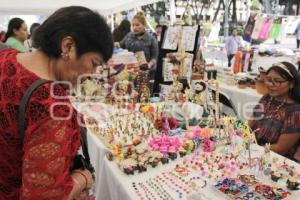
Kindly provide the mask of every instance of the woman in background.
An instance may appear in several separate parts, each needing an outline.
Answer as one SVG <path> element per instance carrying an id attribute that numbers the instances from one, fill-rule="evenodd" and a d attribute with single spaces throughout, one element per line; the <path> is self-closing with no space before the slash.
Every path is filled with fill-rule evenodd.
<path id="1" fill-rule="evenodd" d="M 113 32 L 113 41 L 115 42 L 119 42 L 130 32 L 130 28 L 131 26 L 130 21 L 129 21 L 126 19 L 124 19 L 120 24 Z"/>
<path id="2" fill-rule="evenodd" d="M 121 47 L 135 53 L 135 52 L 142 51 L 144 52 L 146 60 L 148 64 L 148 68 L 150 71 L 150 79 L 153 80 L 155 75 L 156 65 L 158 54 L 158 44 L 156 38 L 146 31 L 146 20 L 144 15 L 142 12 L 138 12 L 133 18 L 132 23 L 132 32 L 128 33 L 125 37 L 120 43 Z"/>
<path id="3" fill-rule="evenodd" d="M 28 38 L 28 35 L 27 26 L 24 20 L 20 18 L 14 18 L 10 20 L 8 25 L 8 29 L 5 36 L 5 44 L 12 48 L 16 49 L 21 52 L 27 52 L 27 50 L 24 45 L 24 41 Z"/>
<path id="4" fill-rule="evenodd" d="M 258 105 L 254 109 L 252 118 L 249 122 L 250 127 L 256 134 L 258 144 L 263 145 L 267 143 L 271 143 L 271 150 L 288 158 L 300 161 L 300 158 L 297 151 L 300 147 L 300 76 L 293 64 L 286 62 L 282 62 L 273 65 L 267 72 L 267 75 L 265 79 L 265 83 L 268 89 L 268 94 L 262 97 Z"/>
<path id="5" fill-rule="evenodd" d="M 28 39 L 26 40 L 25 40 L 24 44 L 27 50 L 27 51 L 31 52 L 35 50 L 33 42 L 33 38 L 37 29 L 40 25 L 39 23 L 33 23 L 30 28 L 30 34 Z"/>

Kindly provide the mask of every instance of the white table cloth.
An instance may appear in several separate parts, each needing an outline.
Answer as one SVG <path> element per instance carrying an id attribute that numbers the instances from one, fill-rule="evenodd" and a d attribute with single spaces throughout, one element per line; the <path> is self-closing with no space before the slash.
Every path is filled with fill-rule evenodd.
<path id="1" fill-rule="evenodd" d="M 183 158 L 178 158 L 174 161 L 169 162 L 169 164 L 163 165 L 161 163 L 155 168 L 148 166 L 147 172 L 139 173 L 136 170 L 135 175 L 127 175 L 121 171 L 117 165 L 114 161 L 108 161 L 106 158 L 102 159 L 99 157 L 97 161 L 103 163 L 100 170 L 98 170 L 98 176 L 95 193 L 96 195 L 96 200 L 137 200 L 138 198 L 132 186 L 132 183 L 142 182 L 157 175 L 161 175 L 161 173 L 169 170 L 175 168 L 176 164 L 182 162 Z M 208 181 L 208 186 L 192 194 L 192 196 L 183 198 L 184 199 L 201 199 L 197 194 L 205 194 L 205 199 L 209 199 L 213 200 L 222 199 L 226 198 L 226 196 L 213 188 L 213 182 Z M 300 169 L 300 165 L 277 154 L 271 152 L 271 159 L 276 156 L 282 163 L 284 159 L 288 164 L 295 166 L 298 172 Z M 264 149 L 257 145 L 251 145 L 252 152 L 252 156 L 255 157 L 261 154 Z M 287 200 L 300 200 L 300 191 L 293 191 Z M 271 177 L 262 177 L 258 177 L 260 181 L 266 184 L 271 185 L 275 185 L 270 178 Z M 282 183 L 275 184 L 281 187 L 286 190 L 286 185 Z M 176 197 L 173 191 L 169 191 L 171 196 Z M 98 138 L 92 137 L 89 139 L 96 139 Z M 99 152 L 97 151 L 92 151 L 92 153 Z M 97 155 L 93 155 L 94 158 Z M 222 148 L 218 150 L 221 151 Z"/>
<path id="2" fill-rule="evenodd" d="M 221 84 L 220 87 L 221 91 L 227 94 L 231 99 L 235 107 L 236 108 L 240 118 L 244 120 L 248 118 L 250 113 L 247 111 L 252 111 L 252 109 L 258 102 L 262 96 L 262 95 L 258 93 L 255 89 L 249 88 L 241 89 L 236 86 L 232 86 L 224 84 Z"/>
<path id="3" fill-rule="evenodd" d="M 220 91 L 226 94 L 230 99 L 237 112 L 238 116 L 236 116 L 240 119 L 244 121 L 246 120 L 251 116 L 253 107 L 256 105 L 262 96 L 261 94 L 257 93 L 257 91 L 251 88 L 249 88 L 241 89 L 236 86 L 226 85 L 228 84 L 221 83 L 220 86 Z M 233 114 L 226 106 L 222 106 L 221 108 L 221 112 L 231 115 Z"/>
<path id="4" fill-rule="evenodd" d="M 96 186 L 99 182 L 99 180 L 101 176 L 103 167 L 104 165 L 104 158 L 108 150 L 105 146 L 93 133 L 89 132 L 88 131 L 87 136 L 88 146 L 90 158 L 91 162 L 95 169 L 96 177 Z"/>

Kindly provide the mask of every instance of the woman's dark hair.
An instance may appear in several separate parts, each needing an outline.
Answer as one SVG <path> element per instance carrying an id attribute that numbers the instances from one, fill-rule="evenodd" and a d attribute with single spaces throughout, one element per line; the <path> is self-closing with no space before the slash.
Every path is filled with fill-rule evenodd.
<path id="1" fill-rule="evenodd" d="M 267 75 L 270 71 L 274 71 L 279 74 L 282 78 L 286 80 L 294 83 L 294 87 L 291 89 L 290 94 L 291 98 L 295 101 L 298 102 L 300 102 L 300 75 L 295 66 L 292 64 L 288 62 L 282 62 L 278 64 L 275 64 L 270 68 L 267 70 Z M 289 73 L 285 70 L 287 70 L 291 73 Z M 282 65 L 283 65 L 284 68 L 282 68 Z M 280 64 L 281 66 L 279 66 Z"/>
<path id="2" fill-rule="evenodd" d="M 157 24 L 155 28 L 155 29 L 158 28 L 162 28 L 162 25 L 158 24 Z"/>
<path id="3" fill-rule="evenodd" d="M 12 18 L 9 22 L 7 32 L 6 32 L 4 41 L 5 41 L 10 37 L 14 35 L 14 30 L 19 30 L 24 22 L 24 20 L 20 18 Z"/>
<path id="4" fill-rule="evenodd" d="M 129 20 L 125 19 L 124 19 L 116 29 L 114 29 L 113 34 L 113 41 L 116 42 L 120 42 L 130 31 L 130 29 L 131 25 Z"/>
<path id="5" fill-rule="evenodd" d="M 100 53 L 106 62 L 111 56 L 113 47 L 112 36 L 110 30 L 103 17 L 102 17 L 97 13 L 87 8 L 79 6 L 71 6 L 62 8 L 53 13 L 36 31 L 34 36 L 33 41 L 36 47 L 51 57 L 58 58 L 61 56 L 61 42 L 63 38 L 68 36 L 72 37 L 76 44 L 77 56 L 79 57 L 83 54 L 89 52 L 96 52 Z"/>
<path id="6" fill-rule="evenodd" d="M 231 34 L 232 33 L 235 31 L 239 32 L 237 28 L 235 27 L 234 26 L 231 30 Z"/>
<path id="7" fill-rule="evenodd" d="M 38 23 L 33 23 L 30 27 L 29 32 L 30 30 L 30 36 L 32 36 L 32 35 L 36 28 L 37 28 L 41 25 Z"/>

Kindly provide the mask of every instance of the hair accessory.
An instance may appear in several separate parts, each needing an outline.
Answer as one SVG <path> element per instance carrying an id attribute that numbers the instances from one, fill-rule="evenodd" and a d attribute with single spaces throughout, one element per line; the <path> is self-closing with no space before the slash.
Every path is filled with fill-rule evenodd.
<path id="1" fill-rule="evenodd" d="M 287 67 L 287 66 L 282 63 L 277 63 L 271 66 L 276 67 L 278 67 L 282 69 L 286 72 L 293 78 L 294 78 L 294 77 Z"/>
<path id="2" fill-rule="evenodd" d="M 215 150 L 215 147 L 214 142 L 209 139 L 205 139 L 203 143 L 203 144 L 202 148 L 204 152 L 211 152 Z"/>

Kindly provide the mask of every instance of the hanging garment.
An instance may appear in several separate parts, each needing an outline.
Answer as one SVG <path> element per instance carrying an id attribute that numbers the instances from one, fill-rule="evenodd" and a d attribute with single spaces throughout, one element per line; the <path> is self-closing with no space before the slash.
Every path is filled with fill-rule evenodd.
<path id="1" fill-rule="evenodd" d="M 221 28 L 220 23 L 214 23 L 210 33 L 208 37 L 208 41 L 214 41 L 218 40 L 219 36 L 219 33 Z"/>
<path id="2" fill-rule="evenodd" d="M 246 60 L 246 53 L 244 52 L 242 52 L 242 58 L 241 63 L 240 72 L 244 72 L 245 58 Z"/>
<path id="3" fill-rule="evenodd" d="M 236 52 L 236 53 L 234 57 L 235 58 L 233 67 L 233 71 L 234 73 L 238 73 L 241 72 L 242 60 L 242 56 L 243 56 L 241 51 L 240 51 Z"/>
<path id="4" fill-rule="evenodd" d="M 251 16 L 250 16 L 247 23 L 245 27 L 244 34 L 244 35 L 243 39 L 248 42 L 251 42 L 251 37 L 255 24 L 255 18 L 254 18 Z"/>
<path id="5" fill-rule="evenodd" d="M 293 34 L 295 31 L 300 21 L 300 18 L 297 16 L 289 16 L 290 19 L 288 25 L 287 30 L 287 34 Z"/>
<path id="6" fill-rule="evenodd" d="M 251 49 L 250 54 L 248 65 L 248 71 L 252 71 L 251 66 L 252 68 L 253 59 L 254 55 L 254 51 L 252 50 Z"/>
<path id="7" fill-rule="evenodd" d="M 267 18 L 262 26 L 259 36 L 259 39 L 264 40 L 268 39 L 268 36 L 272 26 L 272 22 L 273 20 L 271 18 Z"/>
<path id="8" fill-rule="evenodd" d="M 256 19 L 254 28 L 252 34 L 252 39 L 253 39 L 257 40 L 259 37 L 259 33 L 260 35 L 261 28 L 265 21 L 265 18 L 264 20 L 263 16 L 260 15 L 256 17 L 258 18 Z"/>
<path id="9" fill-rule="evenodd" d="M 282 38 L 283 40 L 286 36 L 286 32 L 287 26 L 289 22 L 289 17 L 286 17 L 282 18 L 282 21 L 280 30 L 278 38 L 278 40 L 282 41 Z"/>
<path id="10" fill-rule="evenodd" d="M 269 38 L 275 39 L 275 41 L 278 37 L 280 32 L 282 20 L 282 17 L 278 18 L 273 21 L 273 24 L 270 32 L 269 33 Z"/>
<path id="11" fill-rule="evenodd" d="M 244 56 L 243 71 L 244 72 L 248 72 L 249 70 L 250 55 L 251 54 L 247 52 L 243 54 L 246 56 Z"/>

